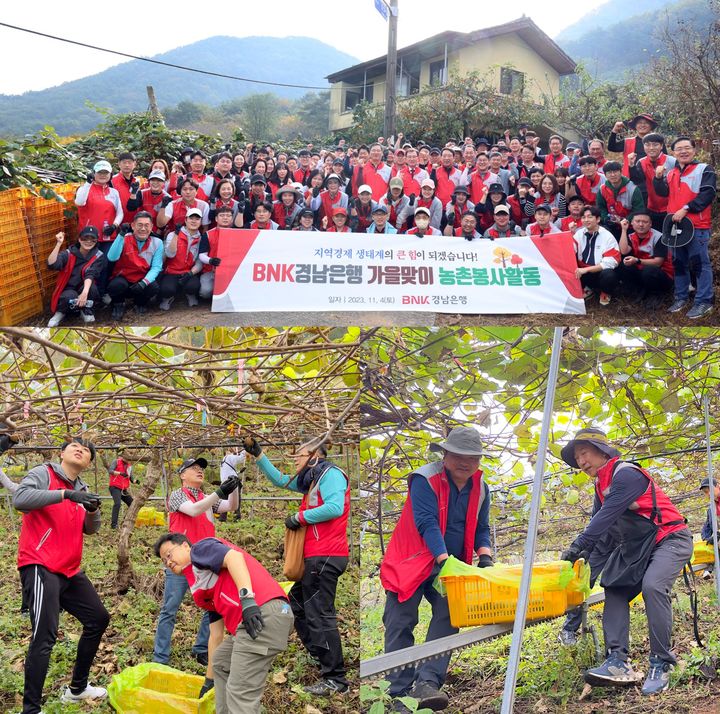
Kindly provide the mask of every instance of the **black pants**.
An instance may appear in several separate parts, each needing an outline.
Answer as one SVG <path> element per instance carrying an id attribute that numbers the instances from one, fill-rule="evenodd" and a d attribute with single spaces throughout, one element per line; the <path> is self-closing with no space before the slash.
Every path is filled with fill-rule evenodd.
<path id="1" fill-rule="evenodd" d="M 115 486 L 110 486 L 109 489 L 114 504 L 112 509 L 111 518 L 111 528 L 116 528 L 118 524 L 119 515 L 121 507 L 121 501 L 125 503 L 128 507 L 132 504 L 133 500 L 132 496 L 125 490 Z"/>
<path id="2" fill-rule="evenodd" d="M 142 292 L 134 294 L 129 292 L 129 288 L 130 284 L 127 279 L 121 276 L 118 276 L 111 279 L 107 286 L 107 293 L 111 296 L 113 305 L 124 303 L 127 297 L 133 297 L 135 305 L 142 306 L 146 306 L 151 299 L 159 292 L 159 287 L 158 282 L 154 281 L 146 286 Z"/>
<path id="3" fill-rule="evenodd" d="M 294 585 L 288 594 L 295 620 L 295 628 L 301 640 L 309 653 L 320 661 L 323 678 L 332 680 L 344 685 L 348 684 L 337 623 L 335 600 L 338 577 L 347 569 L 348 557 L 334 556 L 316 556 L 305 559 L 305 570 L 302 580 Z"/>
<path id="4" fill-rule="evenodd" d="M 585 287 L 612 295 L 615 293 L 618 282 L 618 274 L 616 269 L 603 269 L 603 271 L 583 274 L 581 278 L 581 284 Z"/>
<path id="5" fill-rule="evenodd" d="M 660 232 L 662 232 L 664 221 L 667 214 L 665 212 L 661 212 L 649 211 L 650 216 L 651 218 L 652 228 Z"/>
<path id="6" fill-rule="evenodd" d="M 41 711 L 42 692 L 49 665 L 51 652 L 57 637 L 60 607 L 80 621 L 83 626 L 83 632 L 78 642 L 76 660 L 70 685 L 71 689 L 77 692 L 84 690 L 88 682 L 89 669 L 94 659 L 103 634 L 109 624 L 110 616 L 84 572 L 80 572 L 70 578 L 51 572 L 41 565 L 28 565 L 20 569 L 23 591 L 29 603 L 32 634 L 25 665 L 25 681 L 22 714 L 36 714 Z"/>
<path id="7" fill-rule="evenodd" d="M 640 270 L 636 265 L 628 266 L 621 263 L 618 269 L 622 283 L 631 293 L 659 294 L 668 293 L 672 290 L 674 282 L 660 267 L 654 266 L 644 266 Z"/>
<path id="8" fill-rule="evenodd" d="M 59 296 L 57 307 L 57 311 L 67 314 L 71 309 L 69 306 L 69 301 L 73 299 L 77 299 L 82 289 L 82 285 L 78 288 L 74 288 L 67 286 L 66 287 Z M 94 302 L 93 306 L 90 310 L 92 313 L 98 306 L 98 302 L 100 298 L 100 293 L 95 283 L 93 283 L 88 293 L 88 300 L 93 300 Z"/>
<path id="9" fill-rule="evenodd" d="M 178 281 L 181 275 L 169 274 L 162 274 L 160 281 L 160 295 L 161 299 L 165 299 L 175 297 L 179 289 Z M 186 295 L 198 295 L 200 284 L 200 279 L 199 275 L 194 275 L 186 282 L 181 292 Z"/>
<path id="10" fill-rule="evenodd" d="M 115 265 L 115 262 L 106 261 L 106 266 L 96 282 L 99 293 L 102 297 L 106 292 L 107 284 L 110 276 Z M 112 247 L 114 240 L 108 240 L 106 241 L 101 241 L 97 243 L 98 248 L 106 257 Z"/>

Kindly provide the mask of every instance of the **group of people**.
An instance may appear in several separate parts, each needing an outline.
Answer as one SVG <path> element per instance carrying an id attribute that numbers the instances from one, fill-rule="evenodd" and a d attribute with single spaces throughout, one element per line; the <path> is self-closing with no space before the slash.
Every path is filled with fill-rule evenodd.
<path id="1" fill-rule="evenodd" d="M 684 518 L 647 469 L 624 459 L 602 430 L 587 426 L 561 448 L 561 457 L 571 468 L 581 470 L 594 480 L 595 497 L 592 516 L 586 527 L 561 554 L 561 559 L 574 563 L 582 557 L 590 566 L 591 585 L 599 576 L 605 591 L 603 626 L 606 659 L 601 665 L 586 670 L 585 681 L 600 686 L 622 686 L 639 681 L 630 663 L 630 602 L 642 592 L 649 633 L 649 668 L 641 692 L 647 696 L 665 691 L 677 659 L 672 647 L 672 586 L 693 554 L 693 538 Z M 429 445 L 441 458 L 413 470 L 408 477 L 408 495 L 380 565 L 380 581 L 387 595 L 383 617 L 386 653 L 415 645 L 414 629 L 418 622 L 418 609 L 423 597 L 429 602 L 432 612 L 426 642 L 458 632 L 451 624 L 447 599 L 433 585 L 448 556 L 482 568 L 494 567 L 489 514 L 491 495 L 479 464 L 484 451 L 479 434 L 473 427 L 454 427 L 443 441 Z M 411 712 L 401 699 L 407 695 L 418 700 L 418 706 L 441 711 L 450 702 L 444 688 L 450 653 L 388 674 L 395 712 Z M 575 646 L 582 617 L 580 608 L 570 611 L 558 636 L 561 644 Z M 710 512 L 701 537 L 711 540 Z M 720 486 L 716 486 L 714 504 L 720 517 Z M 700 485 L 708 497 L 709 482 Z"/>
<path id="2" fill-rule="evenodd" d="M 109 305 L 113 321 L 122 319 L 129 299 L 142 316 L 154 300 L 160 310 L 169 310 L 175 299 L 183 294 L 191 308 L 212 297 L 219 256 L 220 230 L 231 228 L 462 237 L 468 240 L 500 240 L 522 235 L 552 239 L 553 234 L 570 231 L 574 238 L 578 275 L 588 299 L 596 295 L 603 306 L 620 290 L 645 302 L 648 309 L 657 310 L 671 293 L 670 313 L 685 310 L 694 292 L 687 318 L 699 318 L 712 311 L 713 279 L 709 251 L 711 208 L 717 192 L 714 167 L 697 160 L 694 138 L 678 135 L 668 149 L 652 115 L 640 114 L 626 124 L 617 121 L 607 143 L 607 150 L 622 153 L 622 161 L 608 160 L 603 139 L 567 143 L 558 135 L 551 136 L 545 152 L 536 133 L 524 127 L 493 142 L 483 137 L 449 140 L 443 148 L 405 141 L 401 133 L 392 145 L 382 139 L 370 145 L 349 146 L 341 139 L 333 150 L 302 149 L 295 154 L 252 145 L 233 153 L 225 149 L 208 158 L 202 150 L 187 147 L 170 168 L 163 158 L 150 160 L 146 178 L 137 175 L 137 158 L 130 152 L 119 154 L 116 174 L 108 161 L 98 161 L 76 194 L 80 235 L 79 243 L 63 250 L 64 235 L 58 232 L 57 245 L 48 258 L 49 267 L 59 271 L 49 326 L 58 326 L 69 312 L 77 312 L 85 322 L 93 322 L 98 305 Z M 688 244 L 669 249 L 661 235 L 685 219 L 691 223 L 695 235 Z"/>
<path id="3" fill-rule="evenodd" d="M 203 613 L 192 653 L 207 670 L 198 698 L 215 688 L 216 711 L 220 714 L 258 714 L 270 667 L 275 656 L 286 649 L 293 626 L 319 672 L 319 680 L 303 689 L 318 698 L 343 693 L 349 688 L 335 606 L 337 580 L 346 570 L 349 558 L 347 531 L 350 508 L 350 486 L 348 476 L 328 458 L 322 440 L 316 439 L 299 446 L 294 455 L 296 474 L 285 475 L 272 464 L 255 437 L 243 438 L 244 451 L 234 459 L 234 475 L 226 475 L 216 490 L 204 492 L 206 458 L 187 458 L 178 469 L 180 486 L 168 496 L 169 532 L 159 538 L 152 549 L 165 568 L 164 594 L 156 631 L 153 661 L 163 663 L 170 661 L 171 639 L 178 610 L 187 590 Z M 81 477 L 96 458 L 95 445 L 82 438 L 72 438 L 61 445 L 59 461 L 47 462 L 30 469 L 18 485 L 3 476 L 12 487 L 14 507 L 23 513 L 17 562 L 31 625 L 30 643 L 25 663 L 23 714 L 41 713 L 43 690 L 62 610 L 83 624 L 72 678 L 60 697 L 66 703 L 105 699 L 106 688 L 89 684 L 89 672 L 111 617 L 92 583 L 81 569 L 83 535 L 97 533 L 101 526 L 100 496 L 92 493 Z M 302 495 L 299 508 L 285 519 L 285 528 L 295 531 L 304 527 L 303 574 L 286 593 L 267 569 L 246 550 L 216 535 L 214 515 L 236 510 L 246 455 L 252 455 L 259 470 L 275 485 Z M 128 495 L 131 464 L 122 455 L 110 466 L 110 488 L 114 500 L 113 527 L 117 527 L 120 498 Z M 0 436 L 0 454 L 12 448 L 16 442 L 6 434 Z"/>

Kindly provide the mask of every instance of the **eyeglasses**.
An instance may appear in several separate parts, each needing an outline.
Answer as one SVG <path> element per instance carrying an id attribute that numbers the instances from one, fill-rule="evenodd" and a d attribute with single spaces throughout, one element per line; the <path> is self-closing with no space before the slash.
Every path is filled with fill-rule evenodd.
<path id="1" fill-rule="evenodd" d="M 174 550 L 181 546 L 179 545 L 181 544 L 177 544 L 170 548 L 167 552 L 165 556 L 166 557 L 161 557 L 162 562 L 167 566 L 172 559 L 172 554 Z"/>

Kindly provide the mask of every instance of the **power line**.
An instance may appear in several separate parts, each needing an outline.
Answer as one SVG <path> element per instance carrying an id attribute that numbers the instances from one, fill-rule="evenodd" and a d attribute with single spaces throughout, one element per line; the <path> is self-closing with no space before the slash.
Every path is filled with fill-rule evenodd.
<path id="1" fill-rule="evenodd" d="M 330 87 L 274 82 L 235 76 L 185 66 L 146 57 L 139 56 L 93 45 L 21 27 L 1 22 L 0 26 L 59 41 L 90 49 L 172 68 L 216 77 L 258 84 L 291 88 L 299 88 L 329 91 Z M 350 88 L 362 88 L 360 85 Z"/>

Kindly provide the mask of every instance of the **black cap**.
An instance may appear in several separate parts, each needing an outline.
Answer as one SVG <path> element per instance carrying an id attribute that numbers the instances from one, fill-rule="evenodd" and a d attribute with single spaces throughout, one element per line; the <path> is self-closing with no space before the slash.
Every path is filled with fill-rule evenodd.
<path id="1" fill-rule="evenodd" d="M 79 235 L 79 237 L 91 236 L 97 240 L 99 239 L 99 232 L 95 226 L 89 225 L 82 229 Z"/>
<path id="2" fill-rule="evenodd" d="M 547 203 L 543 203 L 541 204 L 536 206 L 535 210 L 536 214 L 539 211 L 543 211 L 549 213 L 551 213 L 551 206 Z"/>
<path id="3" fill-rule="evenodd" d="M 441 150 L 437 147 L 432 147 L 430 150 L 430 154 L 440 154 L 441 152 Z"/>
<path id="4" fill-rule="evenodd" d="M 207 468 L 208 464 L 207 460 L 201 457 L 199 458 L 189 458 L 184 461 L 178 469 L 177 473 L 179 474 L 188 468 L 196 464 L 200 466 L 203 469 Z"/>
<path id="5" fill-rule="evenodd" d="M 490 145 L 491 147 L 491 143 L 487 138 L 483 137 L 480 137 L 476 139 L 475 144 L 477 146 L 484 144 L 489 147 Z"/>
<path id="6" fill-rule="evenodd" d="M 300 218 L 301 217 L 309 217 L 314 218 L 314 212 L 312 209 L 306 208 L 299 213 Z"/>
<path id="7" fill-rule="evenodd" d="M 532 186 L 532 183 L 529 178 L 525 177 L 521 177 L 518 182 L 518 186 L 523 185 L 528 186 Z"/>
<path id="8" fill-rule="evenodd" d="M 193 147 L 187 146 L 182 151 L 180 155 L 191 154 L 196 150 Z"/>
<path id="9" fill-rule="evenodd" d="M 462 193 L 469 195 L 469 191 L 467 187 L 464 185 L 459 185 L 454 189 L 453 194 Z"/>
<path id="10" fill-rule="evenodd" d="M 251 185 L 253 184 L 262 183 L 263 185 L 267 185 L 267 182 L 264 176 L 260 174 L 254 174 L 253 176 L 252 174 L 250 181 Z"/>
<path id="11" fill-rule="evenodd" d="M 501 183 L 493 183 L 489 185 L 488 190 L 488 194 L 493 193 L 504 193 L 504 189 Z"/>

